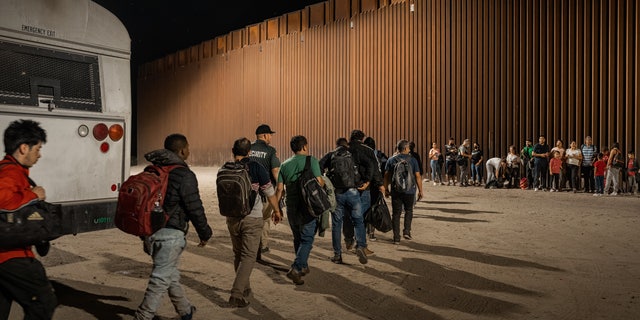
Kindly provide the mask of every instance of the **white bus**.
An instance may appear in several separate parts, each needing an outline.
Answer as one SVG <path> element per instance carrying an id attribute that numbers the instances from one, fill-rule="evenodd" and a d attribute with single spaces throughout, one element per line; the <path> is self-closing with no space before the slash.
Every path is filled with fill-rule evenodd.
<path id="1" fill-rule="evenodd" d="M 130 39 L 126 28 L 113 14 L 90 0 L 1 0 L 0 5 L 0 131 L 4 132 L 10 122 L 20 119 L 29 119 L 39 122 L 47 133 L 47 142 L 42 149 L 42 157 L 31 170 L 31 178 L 46 189 L 47 201 L 62 204 L 65 232 L 69 234 L 112 228 L 119 186 L 129 176 L 131 128 Z"/>

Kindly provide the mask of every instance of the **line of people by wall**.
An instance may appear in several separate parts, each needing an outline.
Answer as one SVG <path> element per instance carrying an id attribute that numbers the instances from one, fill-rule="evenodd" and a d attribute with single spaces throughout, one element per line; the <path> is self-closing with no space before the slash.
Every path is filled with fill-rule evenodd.
<path id="1" fill-rule="evenodd" d="M 591 193 L 595 196 L 626 194 L 638 195 L 638 164 L 633 150 L 628 151 L 626 157 L 617 142 L 608 147 L 599 148 L 593 144 L 593 140 L 589 135 L 579 147 L 577 141 L 572 140 L 566 149 L 563 140 L 557 140 L 553 147 L 547 144 L 546 137 L 542 134 L 534 146 L 533 139 L 527 139 L 523 148 L 519 150 L 513 145 L 510 146 L 506 157 L 491 157 L 485 161 L 482 149 L 478 143 L 473 143 L 472 147 L 469 139 L 465 139 L 461 145 L 456 145 L 452 137 L 441 151 L 437 143 L 433 142 L 428 154 L 431 171 L 430 177 L 433 185 L 484 186 L 488 188 L 518 188 L 539 191 L 561 192 L 563 191 Z"/>

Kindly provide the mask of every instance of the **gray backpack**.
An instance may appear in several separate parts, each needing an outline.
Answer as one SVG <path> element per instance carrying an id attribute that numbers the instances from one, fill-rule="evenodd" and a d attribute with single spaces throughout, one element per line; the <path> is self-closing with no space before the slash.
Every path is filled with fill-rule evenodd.
<path id="1" fill-rule="evenodd" d="M 394 170 L 392 178 L 392 190 L 397 192 L 404 193 L 412 190 L 416 185 L 415 176 L 410 163 L 409 162 L 411 158 L 403 159 L 398 157 L 398 162 L 394 166 Z"/>

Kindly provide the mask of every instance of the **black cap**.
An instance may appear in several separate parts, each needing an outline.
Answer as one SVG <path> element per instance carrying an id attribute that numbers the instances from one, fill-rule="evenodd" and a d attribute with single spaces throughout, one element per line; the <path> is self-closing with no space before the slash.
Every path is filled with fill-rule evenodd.
<path id="1" fill-rule="evenodd" d="M 258 126 L 256 130 L 256 135 L 261 134 L 271 134 L 276 133 L 270 129 L 272 128 L 265 124 L 261 124 L 263 125 Z"/>

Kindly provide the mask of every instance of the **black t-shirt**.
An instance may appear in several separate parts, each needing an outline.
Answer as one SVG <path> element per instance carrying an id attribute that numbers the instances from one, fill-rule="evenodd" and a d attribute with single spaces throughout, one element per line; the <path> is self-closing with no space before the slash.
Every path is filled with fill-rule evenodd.
<path id="1" fill-rule="evenodd" d="M 547 153 L 550 151 L 550 147 L 548 144 L 544 144 L 544 145 L 537 143 L 539 144 L 534 145 L 533 152 L 533 153 L 540 154 Z M 542 157 L 535 157 L 536 161 L 541 160 L 546 160 L 546 158 Z"/>
<path id="2" fill-rule="evenodd" d="M 476 163 L 479 161 L 483 154 L 481 149 L 474 149 L 473 151 L 472 149 L 471 160 L 474 162 L 472 163 Z"/>

